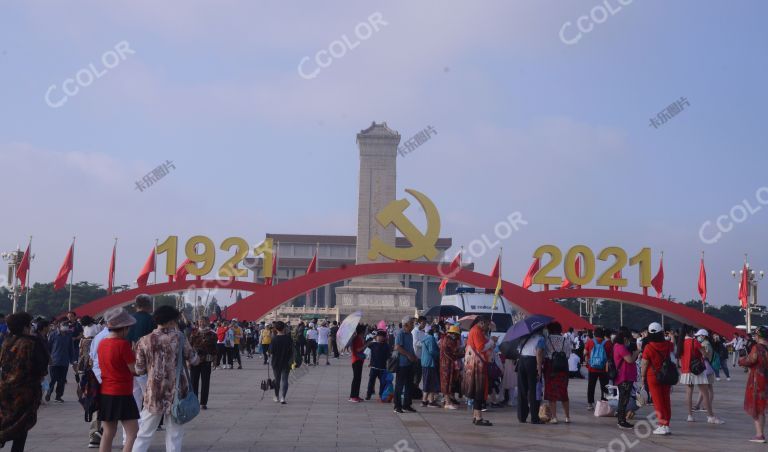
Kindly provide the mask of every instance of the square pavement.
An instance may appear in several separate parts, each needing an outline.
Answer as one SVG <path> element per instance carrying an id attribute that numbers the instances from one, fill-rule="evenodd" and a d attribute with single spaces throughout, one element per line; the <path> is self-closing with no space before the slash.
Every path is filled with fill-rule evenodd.
<path id="1" fill-rule="evenodd" d="M 560 425 L 534 425 L 517 423 L 515 408 L 492 409 L 484 416 L 495 424 L 491 427 L 472 426 L 470 413 L 465 409 L 450 411 L 438 408 L 422 408 L 416 403 L 419 413 L 399 415 L 392 412 L 392 405 L 372 400 L 357 404 L 348 403 L 352 371 L 348 357 L 321 364 L 297 375 L 288 390 L 287 405 L 274 404 L 271 392 L 263 393 L 259 387 L 262 380 L 267 378 L 267 369 L 259 357 L 248 359 L 243 356 L 243 369 L 218 370 L 213 373 L 208 408 L 186 426 L 183 451 L 243 451 L 273 449 L 283 451 L 395 451 L 398 443 L 401 451 L 556 451 L 724 451 L 735 449 L 741 451 L 768 450 L 768 446 L 747 442 L 754 434 L 752 421 L 742 409 L 746 374 L 737 368 L 732 370 L 732 381 L 715 383 L 715 413 L 727 423 L 719 426 L 707 425 L 705 413 L 695 413 L 697 423 L 687 423 L 684 405 L 685 387 L 675 386 L 672 396 L 672 435 L 664 437 L 648 436 L 646 425 L 638 425 L 635 430 L 618 430 L 615 418 L 596 418 L 586 410 L 586 380 L 571 380 L 569 385 L 572 425 L 563 424 L 562 406 L 558 406 Z M 88 424 L 83 421 L 83 412 L 76 399 L 71 371 L 63 404 L 43 403 L 38 413 L 38 424 L 30 431 L 26 451 L 80 451 L 88 449 Z M 151 451 L 164 451 L 164 432 L 156 432 Z M 653 411 L 645 406 L 637 414 L 636 421 L 643 419 Z M 364 372 L 361 392 L 364 397 L 367 380 L 367 368 Z M 120 450 L 119 433 L 112 450 Z"/>

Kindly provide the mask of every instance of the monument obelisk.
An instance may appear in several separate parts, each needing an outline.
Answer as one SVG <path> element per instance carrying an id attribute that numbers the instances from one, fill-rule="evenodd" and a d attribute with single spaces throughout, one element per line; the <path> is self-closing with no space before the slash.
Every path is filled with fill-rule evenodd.
<path id="1" fill-rule="evenodd" d="M 380 210 L 396 199 L 396 171 L 397 147 L 401 138 L 398 132 L 388 128 L 386 122 L 377 124 L 373 122 L 370 127 L 357 134 L 360 161 L 358 203 L 358 217 L 356 251 L 356 264 L 362 264 L 371 262 L 368 255 L 372 238 L 377 237 L 390 246 L 395 247 L 395 229 L 392 224 L 385 228 L 374 218 Z M 336 288 L 337 307 L 343 315 L 359 310 L 363 311 L 365 320 L 369 322 L 384 320 L 398 322 L 405 315 L 413 315 L 415 308 L 416 289 L 404 288 L 395 275 L 360 278 L 353 280 L 350 285 Z M 379 256 L 373 261 L 380 262 L 390 259 Z"/>

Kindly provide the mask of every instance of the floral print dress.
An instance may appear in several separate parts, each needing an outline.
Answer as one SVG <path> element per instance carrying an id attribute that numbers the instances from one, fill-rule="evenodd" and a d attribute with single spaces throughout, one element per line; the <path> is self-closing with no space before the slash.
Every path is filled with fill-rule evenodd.
<path id="1" fill-rule="evenodd" d="M 0 372 L 2 376 L 0 380 L 0 445 L 13 440 L 28 431 L 37 423 L 37 413 L 42 397 L 42 379 L 47 373 L 47 368 L 50 357 L 42 341 L 34 336 L 23 335 L 21 336 L 12 336 L 4 341 L 0 354 Z"/>
<path id="2" fill-rule="evenodd" d="M 763 344 L 759 343 L 753 346 L 749 355 L 739 359 L 739 366 L 749 367 L 744 403 L 744 409 L 753 419 L 757 419 L 759 415 L 764 413 L 766 409 L 766 402 L 768 398 L 767 384 L 768 380 L 768 347 Z"/>

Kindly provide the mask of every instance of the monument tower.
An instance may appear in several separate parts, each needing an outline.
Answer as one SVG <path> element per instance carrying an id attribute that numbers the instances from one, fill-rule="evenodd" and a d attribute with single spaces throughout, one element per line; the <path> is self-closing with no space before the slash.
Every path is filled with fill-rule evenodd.
<path id="1" fill-rule="evenodd" d="M 357 134 L 357 141 L 360 159 L 358 200 L 358 217 L 356 251 L 356 263 L 361 264 L 371 262 L 368 255 L 372 238 L 377 237 L 388 245 L 395 247 L 395 229 L 392 224 L 385 228 L 379 224 L 375 217 L 380 210 L 396 199 L 396 172 L 397 148 L 401 138 L 398 132 L 389 128 L 385 122 L 377 124 L 373 122 L 370 127 Z M 367 322 L 383 319 L 389 321 L 399 321 L 405 315 L 413 315 L 415 308 L 416 289 L 404 288 L 395 275 L 360 278 L 353 280 L 350 285 L 336 288 L 337 305 L 342 315 L 361 309 Z M 379 255 L 374 262 L 381 262 L 387 259 Z"/>

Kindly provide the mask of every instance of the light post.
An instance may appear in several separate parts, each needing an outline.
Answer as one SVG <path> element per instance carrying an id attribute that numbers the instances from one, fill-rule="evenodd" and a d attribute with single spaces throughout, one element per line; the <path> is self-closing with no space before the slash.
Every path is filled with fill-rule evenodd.
<path id="1" fill-rule="evenodd" d="M 754 269 L 751 269 L 747 261 L 747 257 L 745 253 L 745 266 L 747 273 L 747 305 L 745 309 L 745 315 L 747 331 L 747 334 L 750 334 L 752 330 L 751 313 L 759 310 L 758 305 L 758 292 L 757 287 L 759 282 L 764 276 L 764 271 L 760 270 L 757 274 Z M 737 276 L 741 282 L 744 270 L 743 269 L 738 272 L 738 276 L 736 271 L 731 271 L 732 278 L 737 278 Z"/>
<path id="2" fill-rule="evenodd" d="M 0 253 L 0 257 L 8 263 L 8 275 L 11 285 L 11 291 L 13 303 L 12 306 L 12 313 L 16 313 L 19 293 L 18 294 L 16 283 L 16 270 L 23 257 L 23 253 L 18 246 L 17 250 L 13 251 Z"/>

